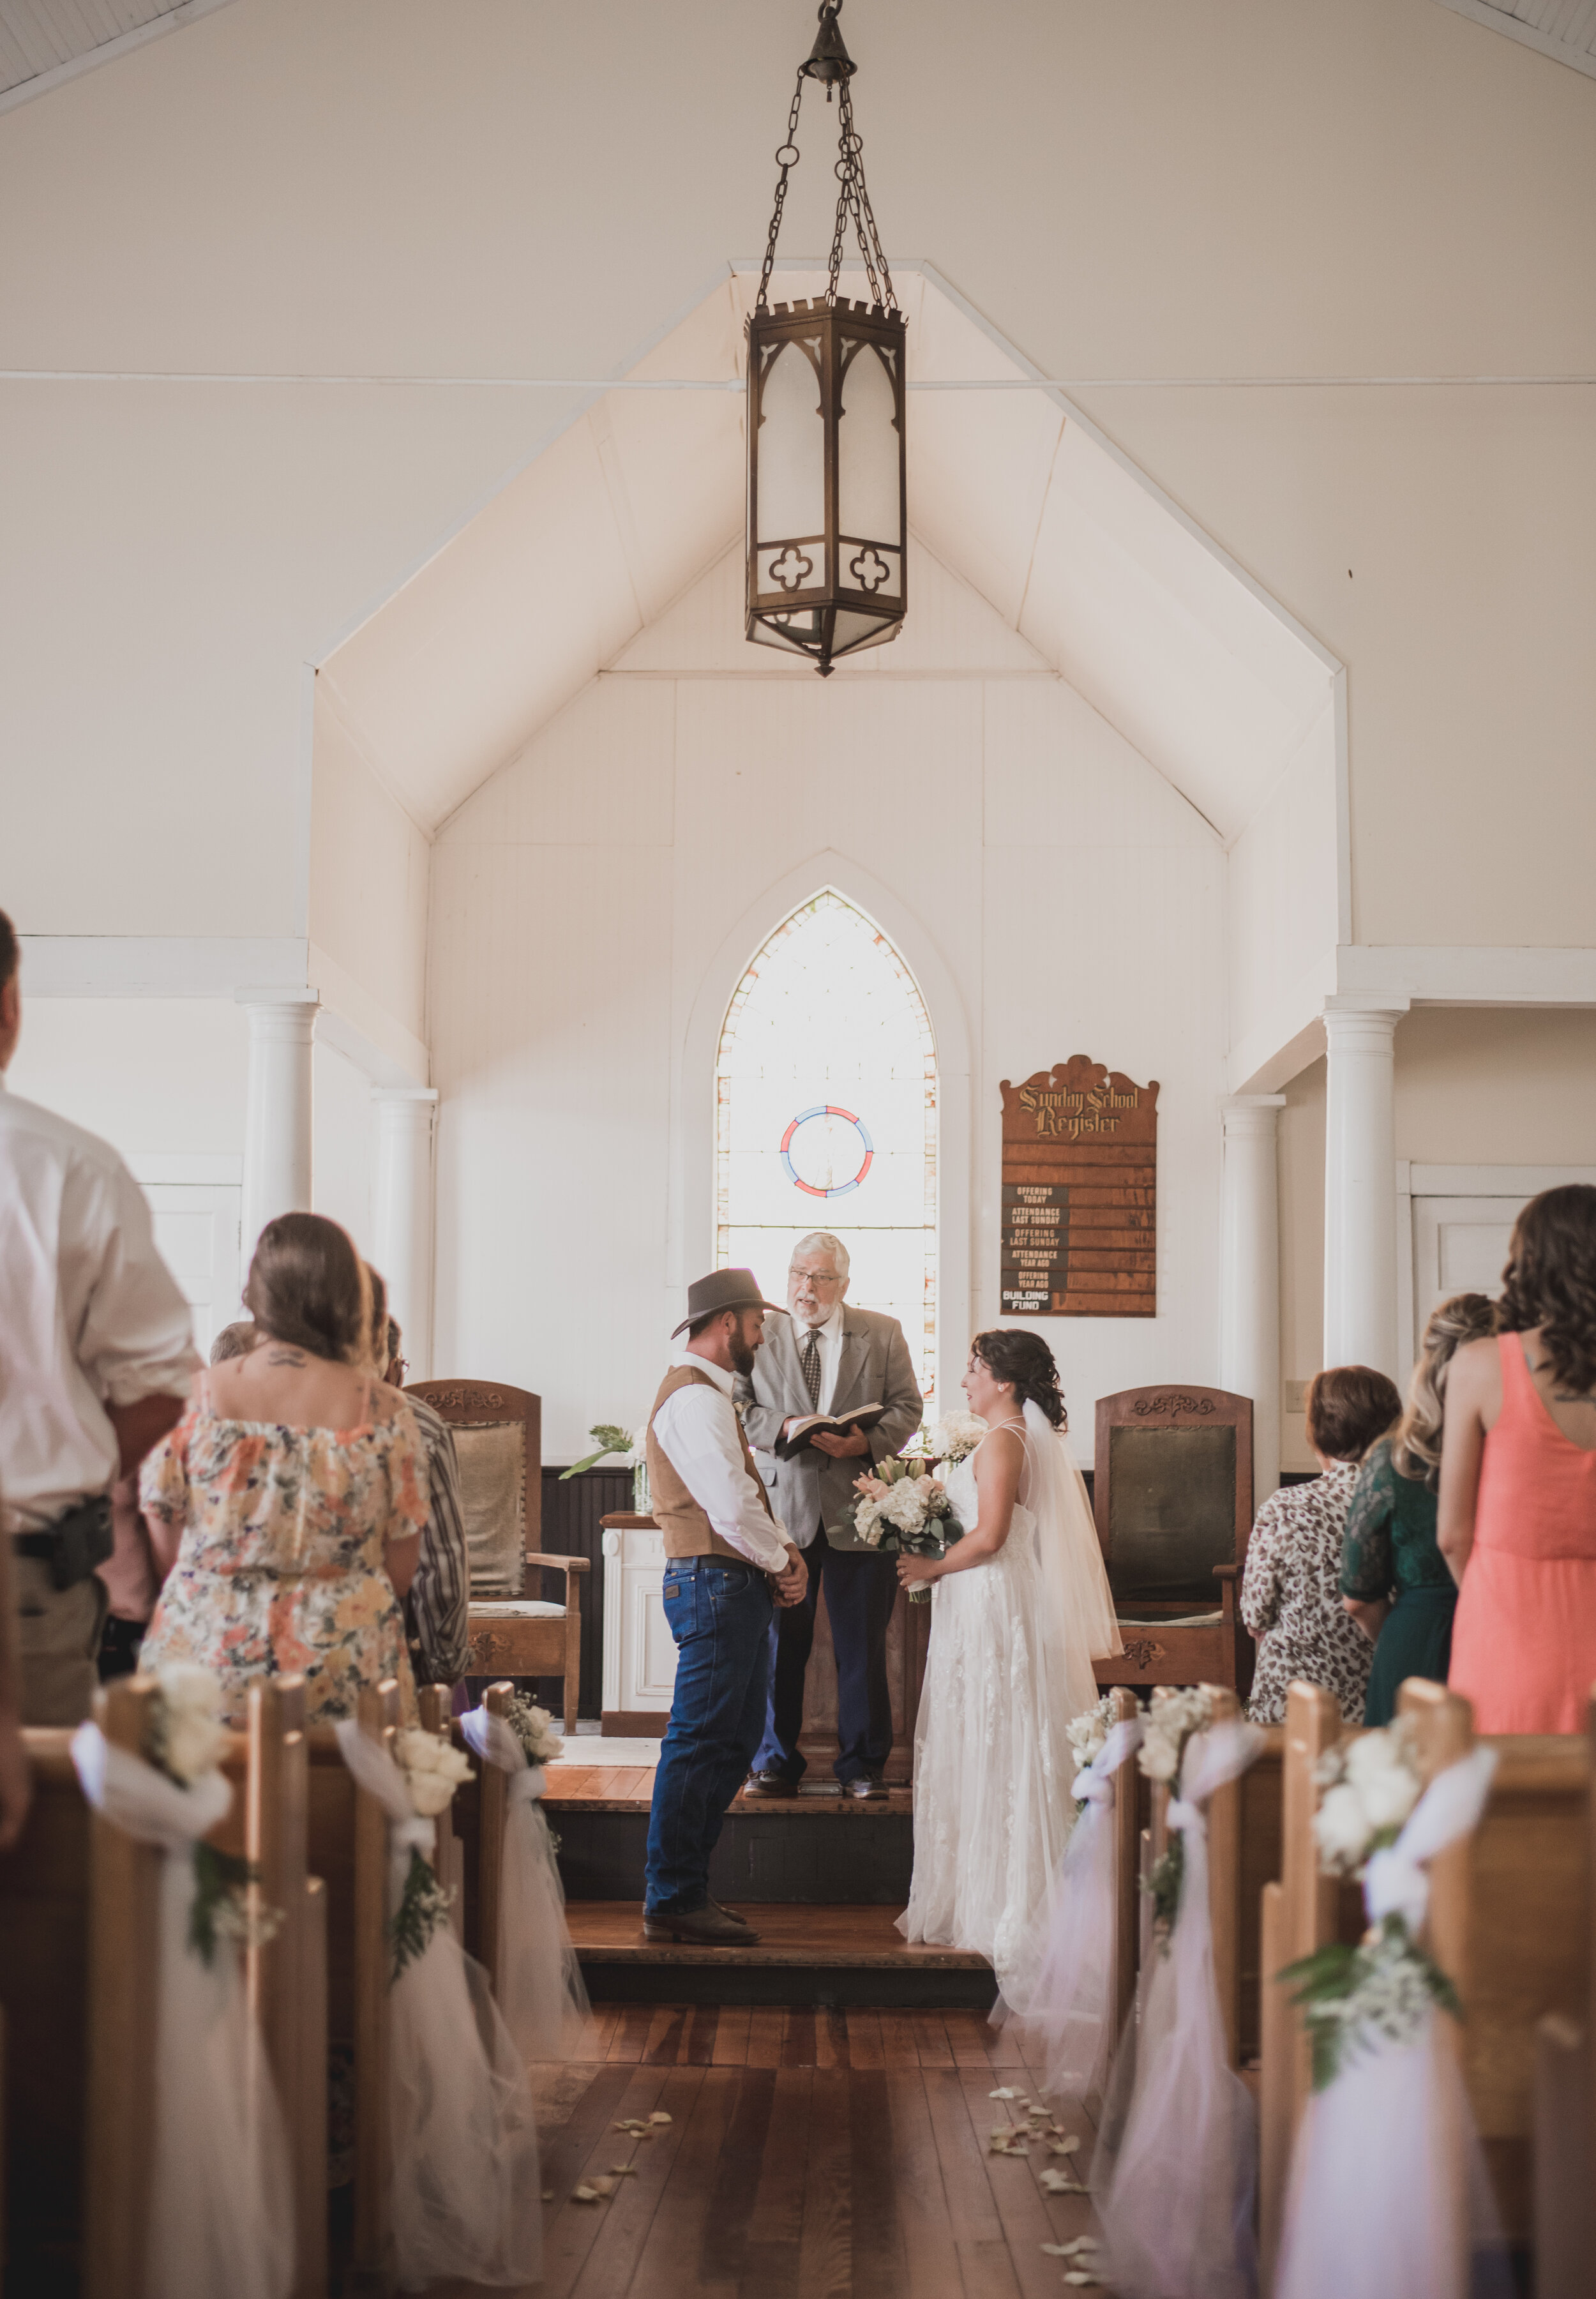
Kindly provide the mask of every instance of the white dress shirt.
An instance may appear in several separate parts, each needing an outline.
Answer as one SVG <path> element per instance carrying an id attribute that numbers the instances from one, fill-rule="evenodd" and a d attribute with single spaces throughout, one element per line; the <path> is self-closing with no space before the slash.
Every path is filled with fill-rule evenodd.
<path id="1" fill-rule="evenodd" d="M 40 1531 L 83 1499 L 104 1491 L 117 1474 L 120 1448 L 104 1405 L 127 1406 L 154 1393 L 187 1397 L 195 1364 L 189 1307 L 155 1248 L 148 1204 L 118 1154 L 99 1139 L 7 1091 L 0 1078 L 0 1490 L 7 1531 Z"/>
<path id="2" fill-rule="evenodd" d="M 794 1315 L 793 1322 L 793 1337 L 798 1351 L 801 1365 L 810 1332 L 815 1332 L 819 1340 L 819 1385 L 815 1411 L 829 1415 L 835 1397 L 844 1336 L 840 1300 L 835 1304 L 827 1317 L 811 1327 L 804 1326 Z"/>
<path id="3" fill-rule="evenodd" d="M 732 1398 L 735 1375 L 685 1349 L 673 1357 L 673 1366 L 686 1366 L 707 1374 L 715 1387 L 687 1383 L 665 1398 L 654 1413 L 651 1425 L 660 1445 L 721 1539 L 759 1569 L 777 1573 L 787 1568 L 786 1536 L 780 1522 L 767 1514 L 757 1480 L 750 1473 L 743 1450 Z"/>

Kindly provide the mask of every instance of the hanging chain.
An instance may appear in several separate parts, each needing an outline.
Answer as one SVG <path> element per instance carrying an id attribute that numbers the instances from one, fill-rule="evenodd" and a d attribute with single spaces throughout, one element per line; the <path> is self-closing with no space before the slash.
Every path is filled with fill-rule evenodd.
<path id="1" fill-rule="evenodd" d="M 840 127 L 839 153 L 835 170 L 840 186 L 829 262 L 827 303 L 833 308 L 836 305 L 844 230 L 851 217 L 869 285 L 873 305 L 896 310 L 896 299 L 868 192 L 862 161 L 862 139 L 854 128 L 850 82 L 844 79 L 839 92 Z"/>
<path id="2" fill-rule="evenodd" d="M 805 76 L 802 69 L 798 74 L 790 111 L 786 140 L 774 154 L 780 169 L 755 307 L 759 311 L 768 309 L 768 291 L 774 263 L 790 172 L 801 155 L 794 139 L 798 121 Z"/>
<path id="3" fill-rule="evenodd" d="M 826 301 L 829 309 L 836 306 L 844 233 L 851 219 L 875 304 L 896 311 L 896 298 L 867 188 L 862 159 L 862 140 L 854 127 L 850 79 L 844 76 L 839 87 L 840 137 L 835 171 L 840 186 L 829 262 Z M 780 170 L 754 309 L 766 311 L 790 172 L 801 155 L 794 141 L 807 68 L 799 69 L 785 140 L 774 155 Z M 840 0 L 831 12 L 840 12 Z"/>

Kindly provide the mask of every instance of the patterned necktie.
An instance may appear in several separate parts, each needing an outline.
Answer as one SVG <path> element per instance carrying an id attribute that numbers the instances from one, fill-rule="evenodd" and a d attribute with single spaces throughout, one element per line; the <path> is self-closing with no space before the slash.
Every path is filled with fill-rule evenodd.
<path id="1" fill-rule="evenodd" d="M 818 1411 L 820 1388 L 820 1368 L 818 1330 L 811 1327 L 808 1332 L 801 1357 L 801 1368 L 812 1410 Z"/>

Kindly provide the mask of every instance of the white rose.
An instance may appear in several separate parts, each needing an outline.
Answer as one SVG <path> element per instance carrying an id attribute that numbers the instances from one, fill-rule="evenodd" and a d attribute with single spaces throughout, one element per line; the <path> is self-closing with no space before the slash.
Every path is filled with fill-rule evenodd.
<path id="1" fill-rule="evenodd" d="M 1401 1828 L 1412 1811 L 1420 1793 L 1421 1784 L 1385 1731 L 1365 1732 L 1350 1744 L 1346 1756 L 1346 1778 L 1357 1790 L 1373 1832 Z"/>
<path id="2" fill-rule="evenodd" d="M 1168 1734 L 1154 1723 L 1147 1728 L 1139 1755 L 1140 1768 L 1145 1776 L 1156 1781 L 1172 1781 L 1177 1771 L 1180 1755 L 1179 1736 Z"/>
<path id="3" fill-rule="evenodd" d="M 168 1717 L 164 1736 L 164 1750 L 168 1769 L 181 1781 L 190 1784 L 216 1769 L 226 1739 L 226 1730 L 213 1718 L 194 1709 L 179 1710 Z"/>
<path id="4" fill-rule="evenodd" d="M 1343 1782 L 1327 1790 L 1315 1816 L 1314 1830 L 1323 1866 L 1349 1872 L 1360 1863 L 1368 1847 L 1372 1830 L 1361 1797 L 1351 1782 Z"/>

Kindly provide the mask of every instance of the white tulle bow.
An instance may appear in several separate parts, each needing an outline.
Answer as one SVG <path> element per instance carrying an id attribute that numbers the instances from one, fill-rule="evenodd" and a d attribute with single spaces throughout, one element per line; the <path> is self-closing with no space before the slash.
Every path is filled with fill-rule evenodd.
<path id="1" fill-rule="evenodd" d="M 1108 1735 L 1102 1747 L 1090 1764 L 1077 1770 L 1073 1785 L 1073 1793 L 1076 1800 L 1100 1805 L 1111 1805 L 1114 1799 L 1113 1776 L 1142 1742 L 1143 1728 L 1141 1718 L 1137 1717 L 1117 1722 Z"/>
<path id="2" fill-rule="evenodd" d="M 165 2299 L 284 2299 L 295 2275 L 294 2208 L 288 2154 L 279 2105 L 253 2024 L 236 1941 L 219 1938 L 209 1964 L 189 1944 L 188 1930 L 195 1888 L 192 1849 L 229 1811 L 233 1790 L 219 1771 L 184 1788 L 128 1750 L 107 1742 L 96 1725 L 85 1722 L 73 1736 L 71 1751 L 86 1798 L 113 1827 L 164 1854 L 160 1897 L 152 2181 L 145 2284 Z"/>
<path id="3" fill-rule="evenodd" d="M 402 2288 L 414 2291 L 449 2278 L 499 2286 L 536 2281 L 541 2257 L 541 2191 L 534 2107 L 528 2077 L 480 1966 L 465 1955 L 450 1924 L 434 1929 L 425 1950 L 404 1966 L 390 1989 L 392 2187 L 396 2271 Z M 379 1802 L 388 1817 L 390 1916 L 399 1905 L 412 1849 L 428 1850 L 435 1842 L 435 1823 L 416 1814 L 405 1776 L 386 1748 L 348 1719 L 336 1726 L 341 1754 L 359 1786 Z"/>
<path id="4" fill-rule="evenodd" d="M 1484 1810 L 1498 1760 L 1495 1750 L 1477 1746 L 1469 1755 L 1434 1776 L 1420 1798 L 1393 1846 L 1375 1851 L 1367 1863 L 1364 1883 L 1365 1905 L 1372 1923 L 1379 1923 L 1388 1913 L 1400 1915 L 1416 1938 L 1427 1914 L 1430 1888 L 1426 1864 L 1446 1846 L 1474 1830 Z"/>
<path id="5" fill-rule="evenodd" d="M 565 1921 L 563 1888 L 541 1799 L 546 1789 L 546 1770 L 528 1764 L 520 1742 L 504 1721 L 478 1706 L 460 1719 L 464 1738 L 479 1757 L 505 1772 L 507 1797 L 496 1960 L 496 1990 L 501 2011 L 524 2060 L 569 2060 L 581 2046 L 590 2018 L 589 1999 Z"/>

